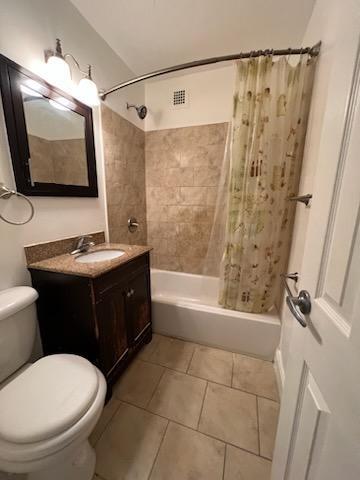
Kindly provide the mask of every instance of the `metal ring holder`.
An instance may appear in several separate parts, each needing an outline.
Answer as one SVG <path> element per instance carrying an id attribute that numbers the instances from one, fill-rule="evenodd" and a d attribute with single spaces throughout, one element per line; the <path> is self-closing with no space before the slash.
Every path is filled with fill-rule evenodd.
<path id="1" fill-rule="evenodd" d="M 0 199 L 7 200 L 13 196 L 17 196 L 22 198 L 29 204 L 30 208 L 30 215 L 28 219 L 27 220 L 18 222 L 9 220 L 7 219 L 0 213 L 0 219 L 11 225 L 24 225 L 31 221 L 34 215 L 34 207 L 32 203 L 29 198 L 28 198 L 24 195 L 14 190 L 11 190 L 7 188 L 4 184 L 0 184 Z"/>

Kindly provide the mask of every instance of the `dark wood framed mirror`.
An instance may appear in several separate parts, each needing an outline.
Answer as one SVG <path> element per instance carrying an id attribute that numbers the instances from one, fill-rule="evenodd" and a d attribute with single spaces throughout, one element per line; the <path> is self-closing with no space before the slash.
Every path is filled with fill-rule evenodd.
<path id="1" fill-rule="evenodd" d="M 30 196 L 65 196 L 98 197 L 94 141 L 92 109 L 54 86 L 0 54 L 0 83 L 5 119 L 17 190 L 21 193 Z"/>

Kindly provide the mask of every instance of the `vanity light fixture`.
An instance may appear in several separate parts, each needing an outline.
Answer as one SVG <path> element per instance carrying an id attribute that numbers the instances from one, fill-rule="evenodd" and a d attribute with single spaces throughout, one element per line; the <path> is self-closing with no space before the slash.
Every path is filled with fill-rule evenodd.
<path id="1" fill-rule="evenodd" d="M 98 106 L 100 102 L 98 93 L 98 89 L 94 81 L 92 80 L 91 65 L 88 65 L 87 71 L 82 70 L 79 63 L 73 55 L 69 53 L 63 54 L 62 50 L 61 41 L 57 37 L 55 51 L 49 50 L 45 50 L 45 57 L 47 66 L 47 70 L 49 82 L 61 88 L 68 89 L 71 83 L 72 76 L 71 73 L 71 69 L 67 59 L 71 58 L 78 69 L 84 76 L 80 81 L 75 90 L 74 95 L 80 100 L 90 106 Z"/>

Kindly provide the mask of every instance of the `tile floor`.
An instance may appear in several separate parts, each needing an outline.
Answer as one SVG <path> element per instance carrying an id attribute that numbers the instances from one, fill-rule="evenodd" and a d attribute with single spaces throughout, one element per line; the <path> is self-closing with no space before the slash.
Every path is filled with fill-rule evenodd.
<path id="1" fill-rule="evenodd" d="M 273 365 L 268 362 L 155 334 L 151 343 L 142 350 L 114 388 L 113 397 L 107 405 L 90 439 L 97 452 L 96 480 L 269 480 L 279 407 L 279 402 Z"/>

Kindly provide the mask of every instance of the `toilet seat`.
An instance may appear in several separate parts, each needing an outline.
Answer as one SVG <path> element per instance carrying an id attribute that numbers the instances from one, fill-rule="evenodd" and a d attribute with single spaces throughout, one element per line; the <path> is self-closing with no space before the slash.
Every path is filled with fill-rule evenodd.
<path id="1" fill-rule="evenodd" d="M 99 388 L 99 377 L 96 368 L 89 362 L 83 358 L 75 355 L 59 354 L 44 357 L 33 364 L 0 391 L 0 440 L 19 445 L 46 441 L 68 430 L 84 416 L 93 403 Z"/>
<path id="2" fill-rule="evenodd" d="M 94 399 L 89 408 L 81 418 L 69 428 L 65 430 L 60 434 L 43 441 L 28 443 L 16 443 L 7 441 L 0 437 L 0 471 L 4 471 L 16 473 L 25 473 L 46 468 L 54 464 L 54 461 L 59 463 L 66 462 L 73 451 L 87 439 L 95 426 L 101 414 L 104 404 L 106 389 L 106 384 L 104 376 L 96 367 L 92 366 L 97 374 L 98 382 L 98 390 Z"/>

